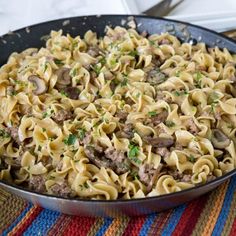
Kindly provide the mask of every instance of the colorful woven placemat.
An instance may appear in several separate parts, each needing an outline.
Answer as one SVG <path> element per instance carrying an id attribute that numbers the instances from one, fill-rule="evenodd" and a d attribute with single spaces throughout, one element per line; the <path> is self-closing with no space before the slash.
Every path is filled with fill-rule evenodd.
<path id="1" fill-rule="evenodd" d="M 126 217 L 114 219 L 110 218 L 95 218 L 72 216 L 62 214 L 35 206 L 27 202 L 20 198 L 0 189 L 0 235 L 62 235 L 66 235 L 70 236 L 75 235 L 83 236 L 87 235 L 91 236 L 96 235 L 116 236 L 120 235 L 124 236 L 149 235 L 181 235 L 179 236 L 200 235 L 204 236 L 211 235 L 229 235 L 236 236 L 236 176 L 235 176 L 212 192 L 188 203 L 167 211 L 146 216 L 136 217 Z"/>

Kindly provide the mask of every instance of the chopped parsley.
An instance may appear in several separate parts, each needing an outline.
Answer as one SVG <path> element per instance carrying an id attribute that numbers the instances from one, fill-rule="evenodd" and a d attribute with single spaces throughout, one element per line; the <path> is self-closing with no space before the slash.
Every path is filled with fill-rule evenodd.
<path id="1" fill-rule="evenodd" d="M 86 130 L 82 128 L 83 129 L 79 129 L 78 132 L 78 136 L 80 140 L 83 140 L 85 136 Z"/>
<path id="2" fill-rule="evenodd" d="M 122 88 L 123 87 L 126 86 L 128 81 L 127 77 L 126 76 L 120 84 Z"/>
<path id="3" fill-rule="evenodd" d="M 45 132 L 46 132 L 46 128 L 42 128 L 42 131 Z"/>
<path id="4" fill-rule="evenodd" d="M 179 77 L 181 72 L 180 71 L 176 71 L 176 77 Z"/>
<path id="5" fill-rule="evenodd" d="M 101 71 L 102 67 L 102 66 L 98 64 L 98 65 L 93 66 L 91 67 L 92 69 L 96 74 L 97 75 L 99 75 Z"/>
<path id="6" fill-rule="evenodd" d="M 201 72 L 198 71 L 195 75 L 195 86 L 198 88 L 202 88 L 202 85 L 201 85 L 203 74 L 202 76 Z"/>
<path id="7" fill-rule="evenodd" d="M 77 68 L 75 68 L 71 70 L 70 73 L 71 76 L 74 77 L 77 75 Z"/>
<path id="8" fill-rule="evenodd" d="M 60 94 L 66 97 L 68 97 L 68 93 L 63 90 L 59 92 L 62 93 Z"/>
<path id="9" fill-rule="evenodd" d="M 155 111 L 152 111 L 148 112 L 148 114 L 151 118 L 152 117 L 157 115 L 157 112 Z"/>
<path id="10" fill-rule="evenodd" d="M 50 116 L 55 112 L 51 109 L 48 111 L 46 111 L 42 113 L 42 117 L 44 118 L 48 117 L 52 117 Z"/>
<path id="11" fill-rule="evenodd" d="M 151 40 L 149 40 L 150 45 L 154 46 L 155 45 L 155 41 Z"/>
<path id="12" fill-rule="evenodd" d="M 100 63 L 103 65 L 107 64 L 106 63 L 106 59 L 107 58 L 103 57 L 99 60 L 99 64 Z"/>
<path id="13" fill-rule="evenodd" d="M 39 153 L 42 149 L 42 146 L 39 145 L 38 148 Z"/>
<path id="14" fill-rule="evenodd" d="M 79 186 L 81 191 L 85 189 L 88 189 L 89 187 L 89 186 L 86 182 L 82 185 L 81 183 Z"/>
<path id="15" fill-rule="evenodd" d="M 44 66 L 44 71 L 42 72 L 45 72 L 46 71 L 48 67 L 47 63 L 45 63 Z"/>
<path id="16" fill-rule="evenodd" d="M 9 138 L 10 136 L 10 134 L 4 130 L 2 129 L 0 129 L 0 137 L 3 138 Z"/>
<path id="17" fill-rule="evenodd" d="M 112 59 L 110 62 L 110 63 L 113 67 L 117 62 L 117 60 L 116 59 Z"/>
<path id="18" fill-rule="evenodd" d="M 74 134 L 70 134 L 68 137 L 63 140 L 64 143 L 69 146 L 72 145 L 74 145 L 76 141 L 77 138 Z"/>
<path id="19" fill-rule="evenodd" d="M 18 93 L 14 90 L 10 92 L 10 96 L 14 96 Z"/>
<path id="20" fill-rule="evenodd" d="M 181 96 L 190 94 L 187 92 L 189 91 L 183 90 L 179 91 L 174 91 L 174 95 L 177 96 Z"/>
<path id="21" fill-rule="evenodd" d="M 54 59 L 54 63 L 57 65 L 63 65 L 65 64 L 61 61 L 63 60 L 55 59 Z"/>
<path id="22" fill-rule="evenodd" d="M 208 99 L 208 103 L 210 104 L 214 103 L 218 103 L 219 97 L 219 95 L 214 91 L 209 95 Z"/>
<path id="23" fill-rule="evenodd" d="M 189 155 L 191 156 L 188 156 L 188 161 L 192 162 L 193 164 L 195 161 L 195 157 L 193 155 Z"/>
<path id="24" fill-rule="evenodd" d="M 137 164 L 141 164 L 141 160 L 139 160 L 137 156 L 138 156 L 139 152 L 139 147 L 135 145 L 131 144 L 129 146 L 128 158 Z"/>
<path id="25" fill-rule="evenodd" d="M 176 124 L 172 121 L 167 121 L 166 120 L 165 125 L 170 128 L 175 126 Z"/>
<path id="26" fill-rule="evenodd" d="M 140 179 L 137 171 L 134 171 L 130 173 L 130 176 L 132 176 L 134 180 L 139 180 Z"/>
<path id="27" fill-rule="evenodd" d="M 129 55 L 133 57 L 134 57 L 138 55 L 138 51 L 136 50 L 131 51 L 128 55 Z"/>

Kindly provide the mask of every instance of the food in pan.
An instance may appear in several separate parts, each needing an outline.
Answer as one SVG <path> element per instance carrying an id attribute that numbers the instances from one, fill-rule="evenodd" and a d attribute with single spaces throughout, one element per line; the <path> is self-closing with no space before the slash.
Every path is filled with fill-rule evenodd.
<path id="1" fill-rule="evenodd" d="M 227 49 L 209 48 L 203 43 L 192 44 L 182 43 L 174 36 L 167 33 L 150 35 L 140 34 L 133 29 L 118 27 L 113 28 L 107 27 L 106 36 L 99 38 L 93 31 L 88 31 L 82 39 L 79 35 L 74 38 L 69 35 L 64 36 L 61 31 L 52 31 L 45 48 L 30 48 L 20 53 L 13 53 L 0 71 L 0 178 L 40 193 L 45 193 L 69 198 L 74 197 L 105 200 L 141 198 L 160 195 L 184 190 L 210 181 L 234 169 L 236 165 L 235 141 L 236 143 L 236 77 L 235 72 L 236 56 L 229 53 Z"/>

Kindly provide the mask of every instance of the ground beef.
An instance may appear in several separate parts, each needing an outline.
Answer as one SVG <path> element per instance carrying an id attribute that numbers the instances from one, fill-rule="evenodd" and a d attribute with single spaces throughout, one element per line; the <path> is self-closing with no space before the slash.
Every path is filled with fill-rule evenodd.
<path id="1" fill-rule="evenodd" d="M 64 110 L 60 110 L 56 113 L 54 113 L 52 117 L 55 122 L 61 124 L 66 120 L 72 119 L 73 117 L 73 113 L 70 111 Z"/>
<path id="2" fill-rule="evenodd" d="M 104 151 L 105 155 L 106 158 L 112 160 L 112 161 L 120 163 L 126 158 L 125 153 L 124 151 L 117 150 L 113 147 L 109 148 L 108 148 Z"/>
<path id="3" fill-rule="evenodd" d="M 189 130 L 189 132 L 195 135 L 199 132 L 199 129 L 194 122 L 194 121 L 191 117 L 189 120 L 188 118 L 187 125 L 187 126 Z"/>
<path id="4" fill-rule="evenodd" d="M 151 122 L 154 126 L 156 126 L 165 121 L 166 121 L 166 120 L 168 116 L 168 112 L 166 111 L 164 111 L 157 114 L 158 115 L 153 116 L 150 118 Z"/>
<path id="5" fill-rule="evenodd" d="M 119 111 L 116 113 L 116 117 L 118 117 L 120 121 L 120 122 L 125 123 L 126 119 L 127 119 L 128 113 L 123 111 Z"/>
<path id="6" fill-rule="evenodd" d="M 161 173 L 162 165 L 161 163 L 156 170 L 152 164 L 147 164 L 147 163 L 143 165 L 142 165 L 139 170 L 138 174 L 141 182 L 147 185 L 147 191 L 150 192 L 156 180 L 160 174 Z"/>
<path id="7" fill-rule="evenodd" d="M 122 130 L 118 132 L 117 133 L 117 137 L 122 138 L 132 139 L 134 134 L 134 129 L 133 124 L 129 123 L 125 124 Z"/>
<path id="8" fill-rule="evenodd" d="M 90 146 L 86 146 L 84 150 L 84 151 L 86 155 L 92 163 L 93 163 L 100 168 L 102 167 L 111 169 L 118 174 L 122 174 L 128 171 L 130 167 L 130 163 L 128 159 L 123 156 L 123 153 L 115 150 L 114 149 L 112 150 L 110 149 L 104 152 L 98 152 L 95 148 L 95 147 Z M 112 157 L 112 152 L 115 156 L 116 154 L 116 158 L 114 157 Z M 112 159 L 114 160 L 116 161 L 112 161 Z M 120 160 L 122 159 L 123 161 Z"/>
<path id="9" fill-rule="evenodd" d="M 182 178 L 179 180 L 182 182 L 191 182 L 191 178 L 192 176 L 188 174 L 184 174 Z"/>
<path id="10" fill-rule="evenodd" d="M 17 127 L 11 126 L 13 127 L 9 127 L 5 130 L 9 133 L 10 133 L 10 135 L 15 142 L 19 145 L 21 144 L 20 140 L 19 139 L 18 131 L 18 127 Z"/>
<path id="11" fill-rule="evenodd" d="M 166 79 L 166 75 L 163 73 L 157 70 L 153 69 L 154 70 L 150 70 L 147 74 L 147 79 L 146 77 L 147 82 L 148 82 L 153 85 L 157 85 L 163 83 Z"/>
<path id="12" fill-rule="evenodd" d="M 45 192 L 46 189 L 45 184 L 45 180 L 44 176 L 40 175 L 34 175 L 30 178 L 29 183 L 29 187 L 30 189 L 40 193 Z"/>
<path id="13" fill-rule="evenodd" d="M 159 45 L 165 45 L 163 44 L 167 45 L 170 45 L 171 43 L 172 42 L 168 39 L 164 39 L 166 38 L 163 39 L 159 41 Z"/>
<path id="14" fill-rule="evenodd" d="M 214 180 L 216 177 L 212 174 L 211 174 L 207 176 L 207 182 Z"/>
<path id="15" fill-rule="evenodd" d="M 156 153 L 160 155 L 161 157 L 165 157 L 164 158 L 169 156 L 170 155 L 170 151 L 165 147 L 158 147 L 160 148 L 156 148 Z"/>
<path id="16" fill-rule="evenodd" d="M 66 87 L 61 90 L 61 92 L 65 94 L 65 95 L 71 99 L 76 100 L 79 98 L 80 91 L 79 90 L 77 87 Z"/>
<path id="17" fill-rule="evenodd" d="M 50 189 L 51 189 L 52 193 L 58 196 L 67 198 L 70 197 L 74 196 L 75 195 L 74 191 L 70 188 L 66 182 L 61 183 L 63 184 L 56 184 L 52 185 Z"/>
<path id="18" fill-rule="evenodd" d="M 99 56 L 100 49 L 99 48 L 94 46 L 90 46 L 89 48 L 88 46 L 88 51 L 87 52 L 91 57 L 95 57 Z"/>
<path id="19" fill-rule="evenodd" d="M 145 142 L 153 146 L 154 147 L 160 148 L 163 147 L 169 147 L 173 145 L 174 143 L 174 139 L 170 138 L 158 137 L 144 136 L 143 139 Z"/>

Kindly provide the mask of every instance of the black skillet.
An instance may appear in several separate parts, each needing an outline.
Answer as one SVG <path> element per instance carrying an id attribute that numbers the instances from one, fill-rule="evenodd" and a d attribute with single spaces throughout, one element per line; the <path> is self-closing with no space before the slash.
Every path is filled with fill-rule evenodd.
<path id="1" fill-rule="evenodd" d="M 68 214 L 88 216 L 116 217 L 126 215 L 130 216 L 146 214 L 160 211 L 171 208 L 198 197 L 212 190 L 235 174 L 236 169 L 227 174 L 203 185 L 179 192 L 150 198 L 129 200 L 93 200 L 69 199 L 32 192 L 21 187 L 10 184 L 0 180 L 0 186 L 13 193 L 43 207 L 62 212 Z M 31 47 L 41 47 L 45 45 L 45 39 L 51 30 L 58 30 L 63 29 L 63 33 L 68 33 L 74 36 L 79 35 L 83 36 L 87 30 L 91 30 L 96 32 L 100 36 L 104 35 L 104 30 L 107 25 L 114 26 L 120 25 L 126 21 L 125 28 L 129 16 L 125 15 L 106 15 L 102 16 L 97 16 L 77 17 L 64 19 L 43 23 L 18 30 L 0 37 L 0 65 L 6 63 L 7 59 L 12 52 L 20 52 L 25 49 Z M 157 33 L 168 32 L 178 37 L 183 42 L 188 42 L 195 43 L 199 41 L 205 42 L 210 47 L 218 46 L 220 49 L 225 47 L 230 51 L 236 54 L 236 43 L 230 39 L 213 31 L 197 26 L 182 22 L 158 18 L 142 16 L 134 16 L 138 32 L 146 31 L 150 34 Z"/>

